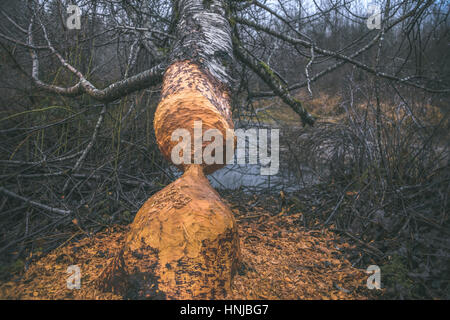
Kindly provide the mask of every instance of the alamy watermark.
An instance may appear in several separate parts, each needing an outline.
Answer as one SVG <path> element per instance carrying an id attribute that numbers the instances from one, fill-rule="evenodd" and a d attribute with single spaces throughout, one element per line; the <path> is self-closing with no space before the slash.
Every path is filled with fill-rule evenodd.
<path id="1" fill-rule="evenodd" d="M 372 4 L 368 6 L 368 12 L 369 16 L 366 22 L 367 27 L 371 30 L 374 29 L 381 29 L 381 10 L 380 6 L 375 4 Z"/>
<path id="2" fill-rule="evenodd" d="M 366 273 L 370 275 L 367 280 L 367 288 L 371 290 L 374 289 L 381 289 L 381 271 L 379 266 L 375 265 L 371 265 L 367 267 Z"/>
<path id="3" fill-rule="evenodd" d="M 70 30 L 77 29 L 75 30 L 80 30 L 81 28 L 81 12 L 80 8 L 76 5 L 68 5 L 67 10 L 67 12 L 69 15 L 66 21 L 66 27 Z"/>
<path id="4" fill-rule="evenodd" d="M 80 289 L 81 287 L 81 271 L 79 266 L 77 265 L 71 265 L 67 267 L 66 273 L 70 274 L 66 281 L 67 288 L 71 290 L 76 289 Z"/>
<path id="5" fill-rule="evenodd" d="M 171 141 L 178 141 L 178 144 L 174 146 L 171 152 L 171 160 L 175 165 L 186 164 L 225 164 L 234 164 L 234 138 L 236 135 L 237 141 L 237 147 L 236 156 L 238 164 L 258 164 L 258 159 L 261 165 L 260 172 L 261 175 L 277 175 L 279 168 L 279 129 L 261 129 L 251 128 L 246 130 L 242 129 L 227 129 L 225 140 L 221 131 L 217 129 L 208 129 L 203 134 L 202 121 L 194 121 L 193 139 L 194 151 L 192 160 L 192 140 L 190 132 L 187 129 L 181 128 L 174 130 L 171 136 Z M 270 156 L 268 150 L 268 131 L 270 131 Z M 211 141 L 203 150 L 202 145 L 204 141 Z M 248 154 L 246 151 L 247 139 L 248 141 Z M 223 152 L 225 148 L 226 153 L 224 158 Z M 224 148 L 223 144 L 224 140 L 226 144 Z"/>

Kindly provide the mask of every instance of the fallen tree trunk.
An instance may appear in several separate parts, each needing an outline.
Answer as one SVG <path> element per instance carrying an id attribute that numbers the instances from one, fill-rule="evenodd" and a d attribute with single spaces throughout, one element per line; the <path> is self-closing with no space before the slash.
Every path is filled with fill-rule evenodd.
<path id="1" fill-rule="evenodd" d="M 230 292 L 232 277 L 239 263 L 239 242 L 236 224 L 231 211 L 211 186 L 205 175 L 218 169 L 225 164 L 206 164 L 203 159 L 195 164 L 182 163 L 177 166 L 184 171 L 182 177 L 148 199 L 137 214 L 121 251 L 104 270 L 97 280 L 98 285 L 105 290 L 111 290 L 129 298 L 172 299 L 204 299 L 223 298 Z M 225 149 L 227 129 L 233 129 L 230 106 L 230 96 L 231 78 L 229 69 L 233 59 L 232 54 L 231 31 L 226 16 L 224 1 L 180 0 L 175 5 L 179 18 L 177 25 L 177 41 L 171 54 L 171 62 L 164 75 L 161 100 L 155 113 L 154 126 L 158 146 L 166 158 L 171 161 L 172 150 L 179 143 L 172 140 L 172 133 L 178 129 L 185 129 L 194 137 L 194 122 L 201 120 L 203 132 L 209 129 L 220 130 Z M 202 142 L 202 154 L 209 142 Z M 191 149 L 191 159 L 195 158 L 195 150 Z"/>

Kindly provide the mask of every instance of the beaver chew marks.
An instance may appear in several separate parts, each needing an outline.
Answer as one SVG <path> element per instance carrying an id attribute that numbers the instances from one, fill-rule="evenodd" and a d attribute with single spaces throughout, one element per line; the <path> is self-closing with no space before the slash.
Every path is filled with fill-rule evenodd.
<path id="1" fill-rule="evenodd" d="M 139 211 L 136 216 L 121 252 L 108 266 L 99 277 L 99 285 L 104 289 L 112 290 L 129 298 L 170 299 L 206 299 L 223 298 L 230 293 L 232 278 L 239 261 L 239 240 L 235 221 L 231 211 L 212 187 L 205 175 L 221 167 L 216 164 L 210 165 L 202 164 L 183 164 L 179 166 L 185 173 L 180 178 L 149 198 Z M 170 161 L 172 149 L 178 141 L 171 141 L 172 132 L 179 128 L 187 129 L 194 139 L 194 121 L 202 120 L 203 132 L 209 129 L 218 129 L 224 138 L 223 145 L 225 146 L 226 129 L 233 129 L 231 116 L 228 91 L 195 64 L 188 61 L 179 61 L 172 64 L 165 73 L 161 100 L 155 114 L 154 126 L 158 145 L 165 157 Z M 209 142 L 202 144 L 203 149 Z"/>
<path id="2" fill-rule="evenodd" d="M 220 164 L 206 165 L 203 160 L 202 165 L 205 169 L 205 173 L 209 174 L 222 167 L 226 160 L 225 158 L 226 154 L 225 150 L 227 133 L 226 129 L 233 129 L 229 101 L 230 99 L 228 90 L 224 89 L 222 85 L 211 76 L 202 71 L 196 64 L 185 61 L 173 63 L 167 70 L 164 77 L 162 92 L 162 99 L 157 108 L 154 119 L 154 124 L 156 139 L 159 147 L 165 158 L 171 161 L 172 148 L 180 142 L 178 140 L 172 141 L 172 133 L 178 129 L 185 129 L 189 131 L 191 138 L 191 163 L 194 163 L 194 121 L 201 121 L 203 133 L 210 129 L 216 129 L 220 131 L 222 137 L 223 153 L 223 159 Z M 186 170 L 186 163 L 177 166 L 184 171 Z M 203 142 L 202 149 L 202 155 L 205 146 L 211 142 Z"/>

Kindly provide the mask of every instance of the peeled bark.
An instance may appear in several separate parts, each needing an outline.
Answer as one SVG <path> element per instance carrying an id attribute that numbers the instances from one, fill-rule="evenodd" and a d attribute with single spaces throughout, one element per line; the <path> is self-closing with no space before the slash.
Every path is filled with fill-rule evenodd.
<path id="1" fill-rule="evenodd" d="M 205 175 L 219 169 L 223 164 L 208 165 L 203 162 L 196 164 L 182 164 L 178 167 L 185 172 L 180 178 L 148 199 L 136 216 L 121 252 L 102 273 L 98 280 L 100 287 L 120 293 L 130 298 L 204 299 L 223 298 L 230 292 L 232 278 L 239 262 L 239 240 L 235 221 L 232 212 L 209 183 Z M 158 146 L 165 157 L 170 161 L 172 150 L 178 141 L 171 141 L 172 132 L 180 128 L 188 130 L 193 138 L 194 121 L 202 120 L 203 132 L 209 129 L 218 129 L 222 134 L 224 148 L 227 129 L 233 129 L 230 107 L 230 92 L 231 80 L 228 62 L 232 61 L 230 27 L 226 19 L 222 1 L 189 0 L 176 2 L 176 7 L 179 13 L 179 20 L 177 28 L 177 41 L 171 55 L 172 61 L 164 76 L 161 100 L 155 113 L 154 126 Z M 203 142 L 202 151 L 209 143 Z"/>

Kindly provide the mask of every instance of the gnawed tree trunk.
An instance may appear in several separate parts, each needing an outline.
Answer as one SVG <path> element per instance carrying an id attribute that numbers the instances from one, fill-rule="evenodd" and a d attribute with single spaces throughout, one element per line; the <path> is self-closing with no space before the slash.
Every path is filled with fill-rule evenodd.
<path id="1" fill-rule="evenodd" d="M 239 242 L 236 225 L 231 211 L 211 186 L 205 175 L 221 168 L 221 164 L 207 165 L 203 162 L 198 164 L 182 164 L 178 166 L 184 171 L 183 176 L 147 200 L 136 216 L 121 252 L 100 275 L 98 282 L 103 289 L 112 290 L 131 298 L 206 299 L 225 297 L 231 289 L 231 281 L 239 261 Z M 203 132 L 209 129 L 218 129 L 222 134 L 224 148 L 226 144 L 226 131 L 233 128 L 230 107 L 230 94 L 231 80 L 229 67 L 233 61 L 230 28 L 225 16 L 224 1 L 180 0 L 175 5 L 179 19 L 177 26 L 177 41 L 171 54 L 171 62 L 164 75 L 162 97 L 155 114 L 154 125 L 158 146 L 166 158 L 170 161 L 173 147 L 179 142 L 171 140 L 172 132 L 177 129 L 187 129 L 194 138 L 194 121 L 201 120 Z M 194 160 L 194 150 L 190 153 Z"/>

